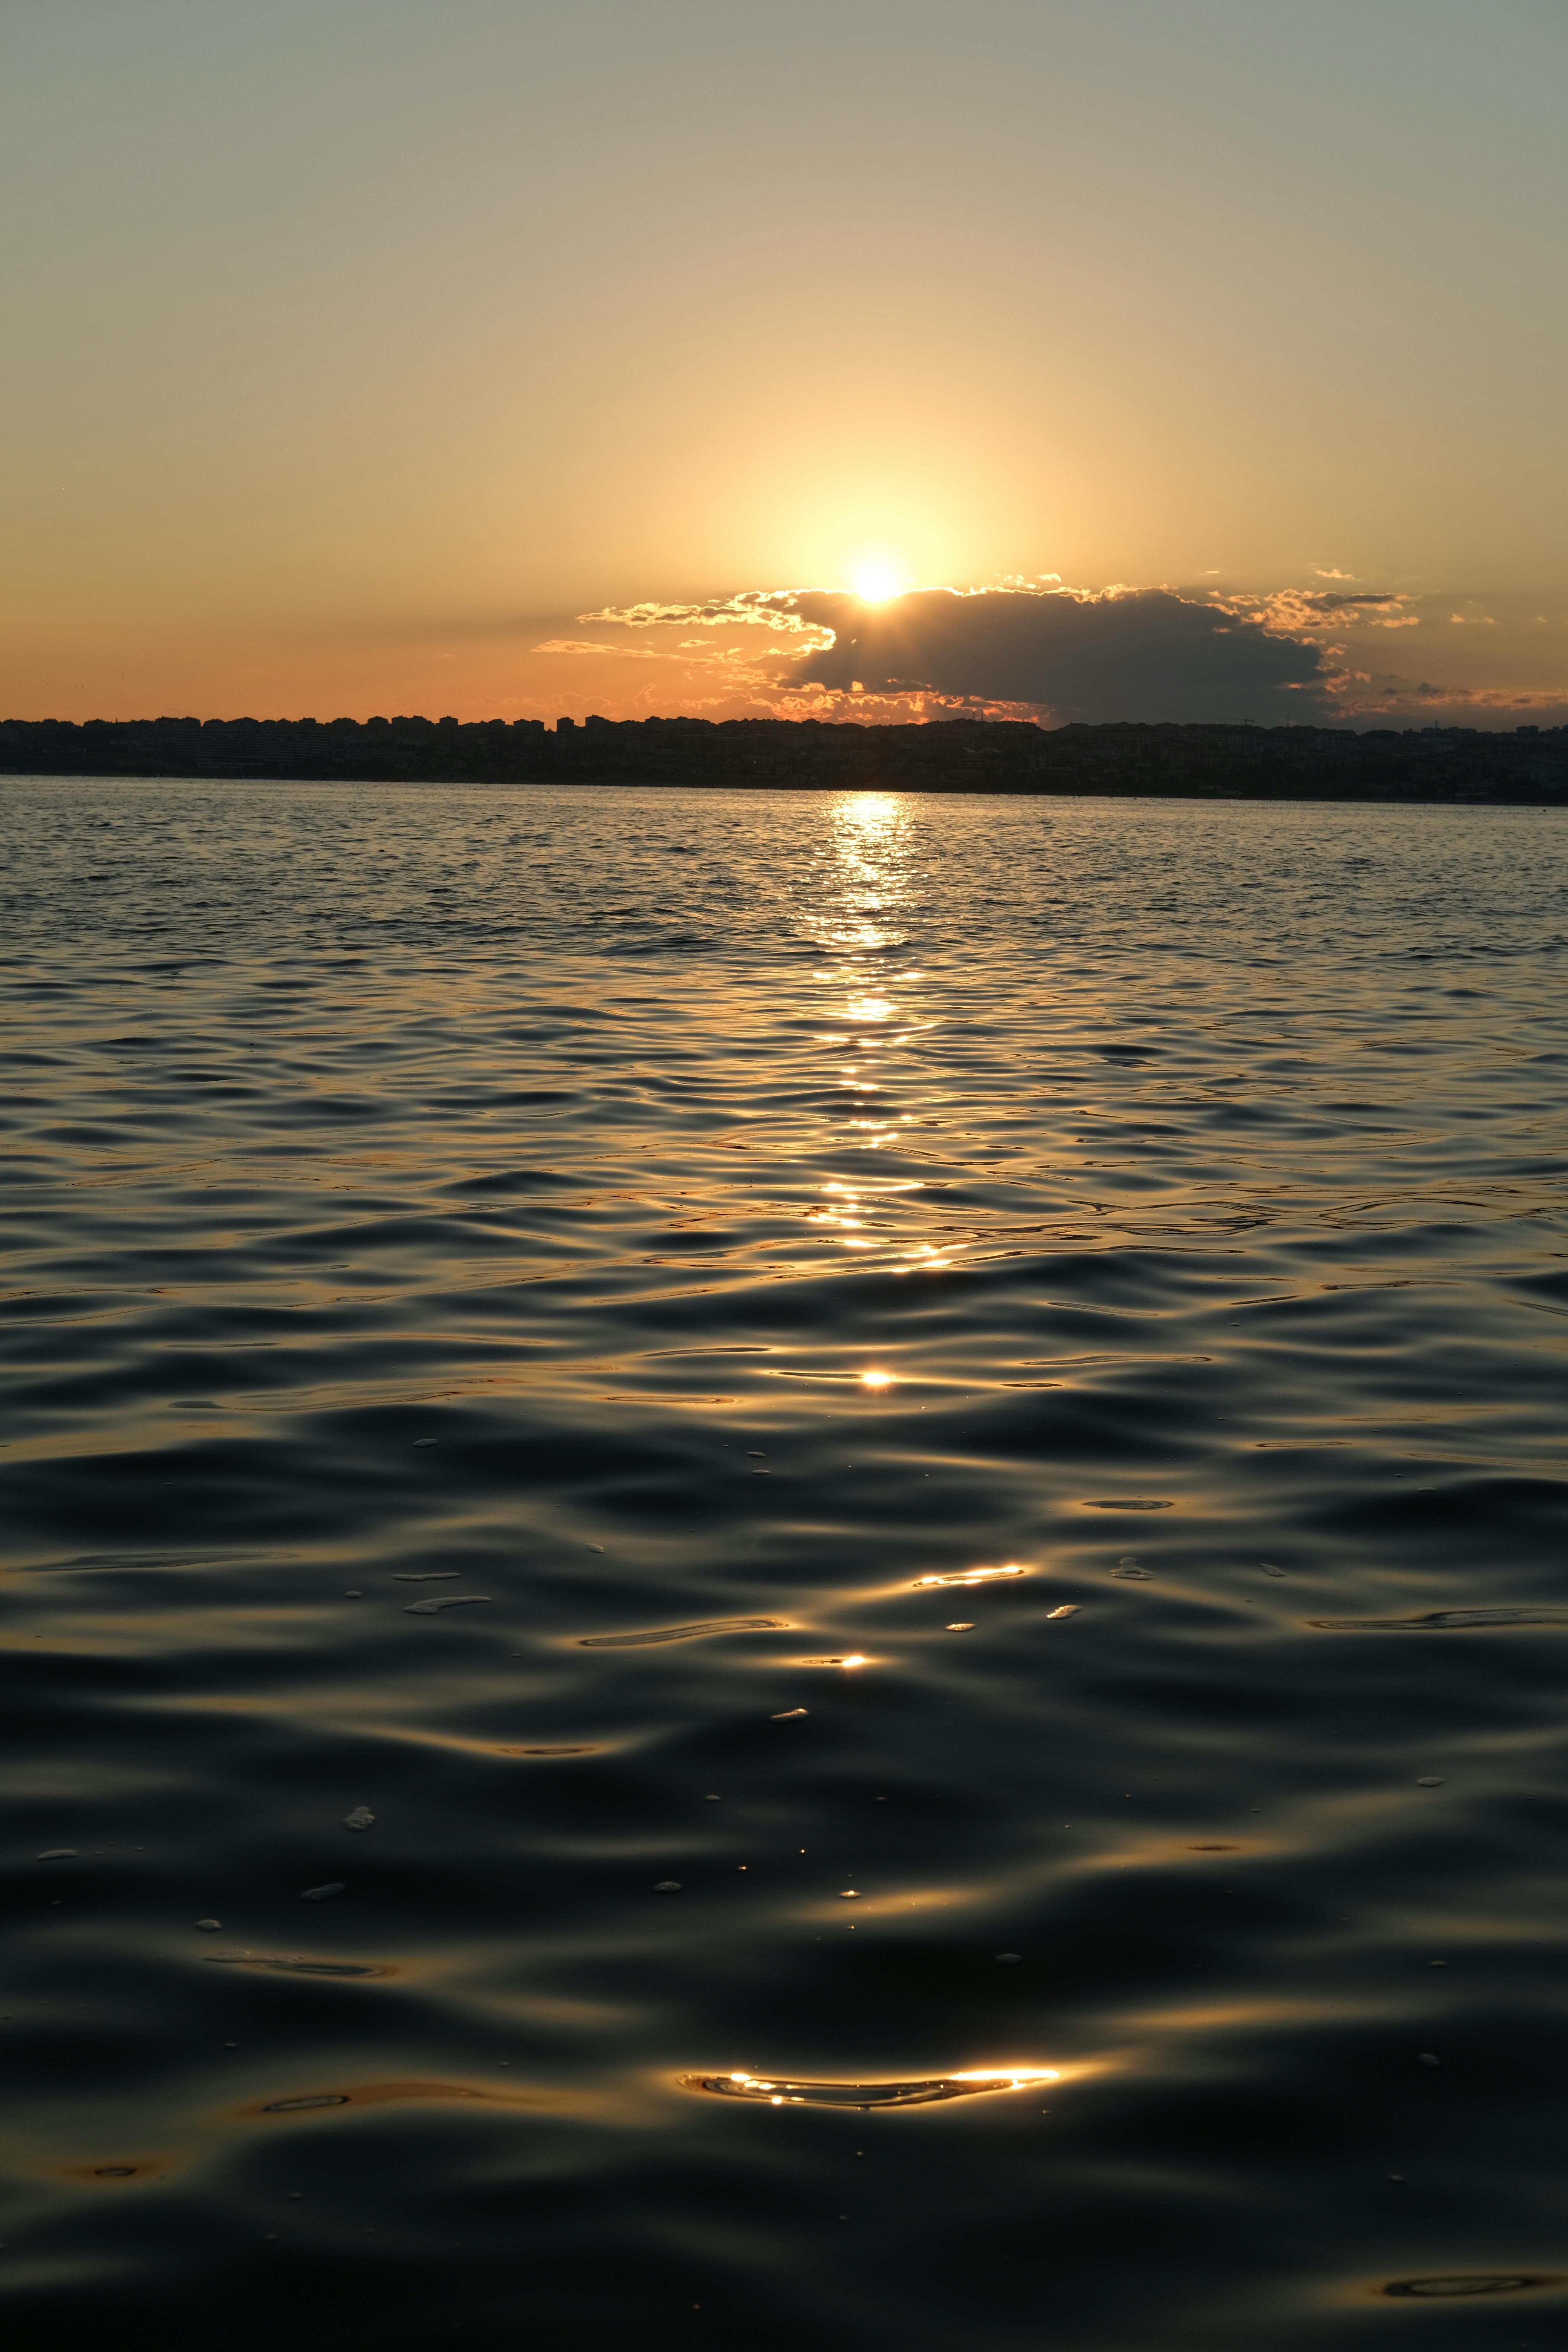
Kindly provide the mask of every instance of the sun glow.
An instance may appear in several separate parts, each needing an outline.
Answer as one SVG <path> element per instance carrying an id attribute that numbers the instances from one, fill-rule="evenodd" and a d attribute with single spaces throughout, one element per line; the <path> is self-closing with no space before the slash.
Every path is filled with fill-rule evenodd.
<path id="1" fill-rule="evenodd" d="M 903 592 L 904 581 L 901 572 L 889 559 L 879 556 L 868 556 L 858 562 L 852 571 L 851 583 L 855 593 L 865 603 L 876 604 L 889 600 Z"/>

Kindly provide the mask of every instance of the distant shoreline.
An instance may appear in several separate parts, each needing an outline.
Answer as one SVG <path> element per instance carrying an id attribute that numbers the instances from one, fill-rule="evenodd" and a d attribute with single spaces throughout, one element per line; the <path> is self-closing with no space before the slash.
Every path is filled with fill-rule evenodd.
<path id="1" fill-rule="evenodd" d="M 1559 806 L 1568 804 L 1568 727 L 1497 731 L 1450 728 L 1400 730 L 1184 724 L 1039 727 L 1026 722 L 967 719 L 889 728 L 803 720 L 588 719 L 584 724 L 402 719 L 384 721 L 0 721 L 0 775 L 288 782 L 576 785 L 770 790 L 888 790 L 940 793 L 1351 803 Z"/>

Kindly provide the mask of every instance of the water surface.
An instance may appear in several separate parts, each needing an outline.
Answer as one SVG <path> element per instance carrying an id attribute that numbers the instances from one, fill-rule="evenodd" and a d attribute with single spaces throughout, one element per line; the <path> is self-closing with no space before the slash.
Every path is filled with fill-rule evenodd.
<path id="1" fill-rule="evenodd" d="M 326 2346 L 931 2346 L 937 2352 L 1197 2352 L 1558 2344 L 1568 2313 L 1562 2191 L 1568 1601 L 1563 1447 L 1568 858 L 1561 814 L 840 795 L 9 781 L 0 948 L 8 1256 L 0 1308 L 5 2068 L 0 2285 L 9 2339 Z"/>

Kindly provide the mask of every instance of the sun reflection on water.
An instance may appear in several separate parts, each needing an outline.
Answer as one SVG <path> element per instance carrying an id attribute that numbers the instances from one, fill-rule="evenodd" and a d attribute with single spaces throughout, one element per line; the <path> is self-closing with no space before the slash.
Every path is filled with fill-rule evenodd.
<path id="1" fill-rule="evenodd" d="M 983 2094 L 1035 2088 L 1062 2080 L 1061 2069 L 1021 2065 L 960 2071 L 944 2076 L 900 2081 L 817 2081 L 762 2076 L 741 2071 L 711 2075 L 680 2076 L 681 2086 L 720 2096 L 761 2101 L 774 2106 L 805 2105 L 868 2111 L 876 2109 L 925 2105 Z"/>
<path id="2" fill-rule="evenodd" d="M 811 1042 L 832 1060 L 822 1075 L 842 1105 L 824 1108 L 826 1151 L 890 1158 L 900 1172 L 886 1179 L 836 1177 L 820 1186 L 824 1205 L 805 1211 L 806 1223 L 831 1230 L 834 1248 L 906 1276 L 938 1273 L 950 1265 L 956 1244 L 946 1234 L 939 1243 L 919 1233 L 932 1204 L 918 1198 L 927 1183 L 923 1174 L 903 1173 L 910 1154 L 922 1153 L 932 1116 L 929 1069 L 906 1053 L 934 1026 L 923 995 L 914 1003 L 900 992 L 905 984 L 927 981 L 925 967 L 898 961 L 909 950 L 900 933 L 923 893 L 918 804 L 898 793 L 867 791 L 838 795 L 832 805 L 824 857 L 814 872 L 814 894 L 802 917 L 827 961 L 812 969 L 811 980 L 831 992 Z M 894 1384 L 866 1375 L 862 1384 L 870 1389 Z"/>

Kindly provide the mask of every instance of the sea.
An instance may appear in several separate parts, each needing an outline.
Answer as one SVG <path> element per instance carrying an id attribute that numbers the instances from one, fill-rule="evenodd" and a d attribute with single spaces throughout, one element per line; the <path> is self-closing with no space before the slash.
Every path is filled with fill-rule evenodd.
<path id="1" fill-rule="evenodd" d="M 0 1782 L 0 2329 L 12 2352 L 114 2344 L 331 2352 L 1505 2352 L 1568 2341 L 1568 817 L 1553 811 L 921 794 L 18 778 L 3 791 Z"/>

